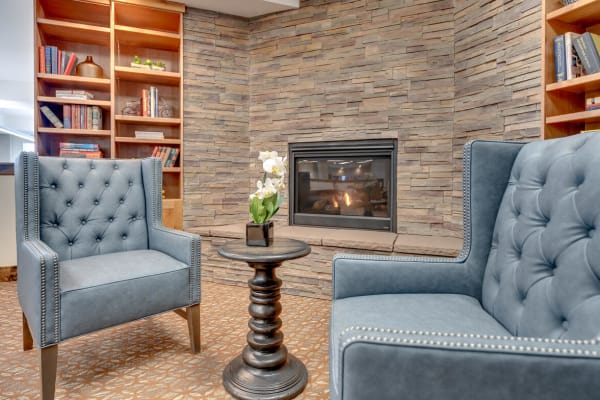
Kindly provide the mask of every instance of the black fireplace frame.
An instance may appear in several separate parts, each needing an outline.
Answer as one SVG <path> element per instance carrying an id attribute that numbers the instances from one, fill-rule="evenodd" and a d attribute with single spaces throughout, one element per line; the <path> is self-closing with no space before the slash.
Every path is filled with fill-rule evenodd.
<path id="1" fill-rule="evenodd" d="M 298 225 L 343 228 L 363 229 L 396 232 L 396 216 L 397 212 L 396 199 L 397 181 L 396 177 L 397 159 L 397 139 L 371 139 L 369 140 L 310 142 L 289 143 L 289 200 L 289 225 Z M 311 157 L 327 158 L 334 157 L 379 157 L 390 157 L 390 186 L 387 197 L 390 213 L 390 218 L 376 217 L 316 214 L 296 212 L 299 202 L 295 168 L 297 159 Z"/>

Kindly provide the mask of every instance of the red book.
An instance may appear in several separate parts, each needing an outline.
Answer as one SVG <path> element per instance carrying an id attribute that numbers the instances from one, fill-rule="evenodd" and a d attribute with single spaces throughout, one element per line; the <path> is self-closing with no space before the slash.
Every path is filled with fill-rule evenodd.
<path id="1" fill-rule="evenodd" d="M 149 116 L 148 99 L 148 91 L 147 89 L 143 89 L 142 92 L 142 116 Z"/>
<path id="2" fill-rule="evenodd" d="M 42 45 L 41 44 L 38 48 L 39 70 L 40 73 L 44 73 L 46 72 L 45 59 L 45 47 Z"/>
<path id="3" fill-rule="evenodd" d="M 157 146 L 155 146 L 153 151 L 151 157 L 155 157 L 158 151 L 159 147 Z"/>
<path id="4" fill-rule="evenodd" d="M 64 72 L 65 75 L 70 75 L 72 72 L 75 64 L 76 58 L 76 57 L 75 53 L 71 53 L 71 54 L 67 63 L 67 65 Z"/>

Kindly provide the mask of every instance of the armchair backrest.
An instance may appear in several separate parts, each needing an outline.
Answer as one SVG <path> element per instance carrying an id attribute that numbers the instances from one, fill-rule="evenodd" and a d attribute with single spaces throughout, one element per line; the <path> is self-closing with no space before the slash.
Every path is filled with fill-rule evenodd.
<path id="1" fill-rule="evenodd" d="M 600 335 L 600 236 L 595 229 L 600 223 L 600 134 L 581 134 L 566 138 L 533 142 L 522 147 L 514 163 L 509 182 L 503 197 L 497 217 L 483 283 L 482 300 L 484 308 L 507 328 L 513 335 L 554 338 L 587 339 Z"/>
<path id="2" fill-rule="evenodd" d="M 146 203 L 141 160 L 126 160 L 38 157 L 32 153 L 28 153 L 23 157 L 28 166 L 25 170 L 29 181 L 28 190 L 38 191 L 39 210 L 31 203 L 25 205 L 25 212 L 32 215 L 24 215 L 24 220 L 39 221 L 39 238 L 57 253 L 60 260 L 64 260 L 114 252 L 148 248 L 148 232 L 146 216 Z M 29 193 L 24 193 L 24 198 L 34 198 Z"/>

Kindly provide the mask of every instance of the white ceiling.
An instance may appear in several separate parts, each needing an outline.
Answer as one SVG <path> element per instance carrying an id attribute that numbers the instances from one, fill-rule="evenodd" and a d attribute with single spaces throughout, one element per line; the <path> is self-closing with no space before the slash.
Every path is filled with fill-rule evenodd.
<path id="1" fill-rule="evenodd" d="M 226 14 L 249 18 L 263 15 L 275 12 L 299 8 L 299 0 L 174 0 L 190 7 L 214 11 Z"/>

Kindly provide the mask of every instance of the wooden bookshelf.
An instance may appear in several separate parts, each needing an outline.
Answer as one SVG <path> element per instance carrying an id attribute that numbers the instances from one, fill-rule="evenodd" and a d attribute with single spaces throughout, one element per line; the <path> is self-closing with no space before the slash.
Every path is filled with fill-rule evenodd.
<path id="1" fill-rule="evenodd" d="M 568 32 L 583 33 L 587 31 L 600 34 L 600 0 L 580 0 L 567 6 L 562 6 L 561 1 L 551 0 L 544 0 L 542 10 L 542 29 L 544 42 L 542 48 L 542 85 L 543 89 L 542 104 L 542 129 L 543 139 L 556 138 L 576 134 L 584 130 L 600 129 L 600 110 L 586 111 L 585 106 L 586 98 L 600 95 L 600 73 L 587 74 L 583 76 L 557 82 L 556 78 L 554 56 L 554 38 L 558 35 Z"/>
<path id="2" fill-rule="evenodd" d="M 179 149 L 179 158 L 174 166 L 163 169 L 163 187 L 165 192 L 163 222 L 170 227 L 182 227 L 183 154 L 183 81 L 182 77 L 183 57 L 183 16 L 185 5 L 162 0 L 35 0 L 35 104 L 35 137 L 37 150 L 42 155 L 58 156 L 60 142 L 97 143 L 106 158 L 141 158 L 150 156 L 155 146 L 166 146 Z M 39 70 L 39 46 L 55 46 L 69 54 L 75 53 L 80 63 L 90 54 L 103 71 L 103 77 L 90 77 L 54 74 Z M 103 129 L 77 129 L 55 128 L 42 114 L 39 108 L 46 104 L 62 121 L 64 105 L 98 106 L 103 111 Z M 140 98 L 142 89 L 147 89 L 151 86 L 158 88 L 158 103 L 162 107 L 157 117 L 123 114 L 125 107 Z M 85 90 L 94 96 L 90 99 L 70 99 L 55 97 L 58 89 Z M 164 63 L 164 70 L 131 67 L 134 56 Z M 136 130 L 164 132 L 164 139 L 139 139 L 134 136 Z"/>

